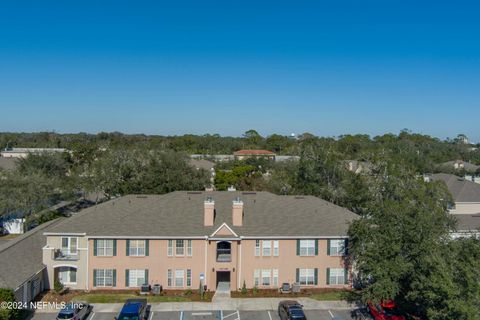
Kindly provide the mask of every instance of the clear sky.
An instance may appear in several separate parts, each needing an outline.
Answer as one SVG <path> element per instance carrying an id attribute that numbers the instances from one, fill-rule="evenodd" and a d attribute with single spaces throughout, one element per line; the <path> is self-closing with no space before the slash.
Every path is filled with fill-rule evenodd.
<path id="1" fill-rule="evenodd" d="M 476 141 L 480 140 L 480 6 L 477 1 L 320 1 L 203 0 L 187 1 L 71 1 L 0 1 L 0 131 L 28 131 L 87 132 L 114 131 L 154 134 L 215 133 L 238 136 L 252 127 L 264 135 L 310 132 L 318 135 L 335 136 L 347 133 L 365 133 L 373 135 L 388 132 L 398 133 L 403 128 L 444 138 L 464 133 Z"/>

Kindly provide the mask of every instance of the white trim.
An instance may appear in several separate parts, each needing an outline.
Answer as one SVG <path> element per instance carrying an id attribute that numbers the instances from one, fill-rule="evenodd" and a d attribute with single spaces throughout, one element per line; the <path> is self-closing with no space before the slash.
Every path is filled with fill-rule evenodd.
<path id="1" fill-rule="evenodd" d="M 238 288 L 242 288 L 243 284 L 242 282 L 241 284 L 241 279 L 242 261 L 242 244 L 241 241 L 238 245 L 239 252 L 239 256 L 237 264 L 238 273 L 237 271 L 238 276 L 238 280 L 237 285 Z"/>
<path id="2" fill-rule="evenodd" d="M 225 226 L 234 236 L 238 238 L 238 236 L 225 222 L 211 234 L 210 237 L 214 237 L 216 233 L 220 230 Z"/>
<path id="3" fill-rule="evenodd" d="M 258 239 L 262 240 L 263 239 L 292 239 L 323 239 L 321 240 L 328 239 L 348 239 L 348 236 L 240 236 L 240 240 L 245 240 Z"/>
<path id="4" fill-rule="evenodd" d="M 54 269 L 60 267 L 69 267 L 73 268 L 78 269 L 78 266 L 66 264 L 62 264 L 58 265 L 54 265 L 52 266 Z"/>
<path id="5" fill-rule="evenodd" d="M 89 289 L 89 272 L 90 268 L 89 263 L 89 243 L 87 239 L 87 245 L 86 252 L 87 250 L 86 259 L 86 277 L 85 275 L 86 281 L 86 287 L 85 285 L 87 292 Z M 95 246 L 95 243 L 93 243 L 92 246 Z M 92 272 L 93 273 L 93 270 L 92 268 Z M 92 285 L 93 287 L 93 282 Z M 94 275 L 92 274 L 92 276 Z M 94 249 L 95 251 L 95 248 Z"/>
<path id="6" fill-rule="evenodd" d="M 209 241 L 224 241 L 229 242 L 242 240 L 239 238 L 218 238 L 212 237 L 214 238 L 208 238 Z"/>
<path id="7" fill-rule="evenodd" d="M 86 236 L 86 233 L 78 233 L 70 232 L 72 233 L 58 232 L 44 232 L 43 235 L 48 236 Z"/>
<path id="8" fill-rule="evenodd" d="M 208 236 L 125 236 L 121 235 L 123 236 L 86 236 L 87 240 L 98 239 L 108 239 L 127 240 L 131 240 L 131 239 L 135 240 L 139 239 L 140 240 L 167 240 L 186 239 L 199 240 L 197 239 L 203 240 L 208 239 Z"/>

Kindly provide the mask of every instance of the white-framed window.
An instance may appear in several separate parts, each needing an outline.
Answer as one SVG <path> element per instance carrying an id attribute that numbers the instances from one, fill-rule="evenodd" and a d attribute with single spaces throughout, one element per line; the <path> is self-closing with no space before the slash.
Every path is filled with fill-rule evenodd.
<path id="1" fill-rule="evenodd" d="M 128 286 L 131 287 L 139 287 L 146 283 L 145 274 L 145 270 L 143 269 L 130 269 L 129 272 L 129 277 Z"/>
<path id="2" fill-rule="evenodd" d="M 187 256 L 192 256 L 192 240 L 187 240 Z"/>
<path id="3" fill-rule="evenodd" d="M 313 269 L 300 269 L 299 272 L 299 279 L 300 285 L 313 285 L 315 282 L 315 270 Z"/>
<path id="4" fill-rule="evenodd" d="M 192 285 L 192 274 L 191 269 L 187 269 L 186 272 L 186 286 L 189 287 Z"/>
<path id="5" fill-rule="evenodd" d="M 345 269 L 341 268 L 330 268 L 329 271 L 329 284 L 333 285 L 338 284 L 345 284 Z"/>
<path id="6" fill-rule="evenodd" d="M 173 240 L 168 240 L 167 251 L 167 256 L 173 256 Z"/>
<path id="7" fill-rule="evenodd" d="M 173 274 L 172 269 L 168 269 L 167 272 L 167 285 L 168 287 L 172 287 L 173 279 Z"/>
<path id="8" fill-rule="evenodd" d="M 255 240 L 255 256 L 260 256 L 260 240 Z"/>
<path id="9" fill-rule="evenodd" d="M 146 242 L 145 240 L 129 240 L 129 256 L 145 256 L 145 252 Z"/>
<path id="10" fill-rule="evenodd" d="M 176 253 L 175 251 L 176 256 L 184 256 L 185 252 L 184 244 L 184 240 L 176 240 Z"/>
<path id="11" fill-rule="evenodd" d="M 58 270 L 58 278 L 59 282 L 65 285 L 76 285 L 77 281 L 77 269 L 72 267 L 59 267 Z"/>
<path id="12" fill-rule="evenodd" d="M 300 256 L 314 256 L 315 254 L 315 240 L 300 240 Z"/>
<path id="13" fill-rule="evenodd" d="M 61 249 L 62 253 L 69 255 L 76 255 L 78 252 L 78 238 L 76 237 L 62 237 L 61 240 Z"/>
<path id="14" fill-rule="evenodd" d="M 96 240 L 96 242 L 97 247 L 96 248 L 97 256 L 113 256 L 114 248 L 114 240 L 103 239 L 100 239 Z"/>
<path id="15" fill-rule="evenodd" d="M 261 275 L 262 273 L 262 283 L 261 281 L 262 286 L 270 286 L 271 282 L 271 270 L 269 269 L 263 269 Z"/>
<path id="16" fill-rule="evenodd" d="M 341 239 L 332 239 L 330 240 L 329 241 L 330 246 L 329 251 L 329 255 L 334 256 L 340 256 L 344 255 L 345 251 L 345 240 Z"/>
<path id="17" fill-rule="evenodd" d="M 184 287 L 184 281 L 185 273 L 183 269 L 176 269 L 175 272 L 175 287 Z"/>
<path id="18" fill-rule="evenodd" d="M 279 256 L 279 240 L 274 240 L 273 243 L 273 256 Z"/>
<path id="19" fill-rule="evenodd" d="M 271 241 L 269 240 L 263 240 L 262 243 L 262 255 L 265 256 L 271 256 Z"/>
<path id="20" fill-rule="evenodd" d="M 96 269 L 96 287 L 112 287 L 114 282 L 113 277 L 114 279 L 114 270 L 112 269 Z"/>
<path id="21" fill-rule="evenodd" d="M 272 272 L 273 276 L 272 277 L 273 286 L 277 286 L 279 285 L 278 278 L 279 280 L 279 276 L 278 269 L 273 269 Z"/>
<path id="22" fill-rule="evenodd" d="M 255 269 L 254 272 L 254 285 L 255 287 L 259 286 L 260 282 L 260 276 L 261 270 L 257 269 Z"/>

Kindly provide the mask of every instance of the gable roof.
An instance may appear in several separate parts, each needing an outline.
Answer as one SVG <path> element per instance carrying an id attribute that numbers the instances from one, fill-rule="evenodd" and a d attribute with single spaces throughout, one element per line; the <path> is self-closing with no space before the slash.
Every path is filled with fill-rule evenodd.
<path id="1" fill-rule="evenodd" d="M 275 155 L 275 153 L 271 151 L 265 150 L 249 150 L 243 149 L 245 150 L 239 150 L 235 152 L 234 153 L 235 156 L 242 155 Z"/>
<path id="2" fill-rule="evenodd" d="M 431 175 L 431 180 L 436 181 L 443 181 L 446 185 L 453 197 L 455 202 L 480 202 L 480 184 L 479 184 L 466 180 L 463 178 L 451 174 L 439 173 Z"/>
<path id="3" fill-rule="evenodd" d="M 457 222 L 457 230 L 460 231 L 479 231 L 480 229 L 480 213 L 476 213 L 478 214 L 458 214 L 454 215 L 455 218 Z"/>
<path id="4" fill-rule="evenodd" d="M 317 237 L 325 237 L 346 236 L 349 223 L 359 217 L 353 212 L 313 196 L 281 196 L 266 192 L 230 192 L 224 191 L 202 192 L 193 192 L 177 191 L 162 195 L 129 195 L 85 209 L 74 216 L 52 228 L 51 233 L 84 233 L 88 236 L 95 237 L 109 236 L 114 237 L 202 237 L 210 235 L 225 223 L 239 236 L 248 237 L 300 237 L 304 236 Z M 244 207 L 244 216 L 243 227 L 233 226 L 232 219 L 232 201 L 238 197 L 242 199 Z M 203 225 L 204 215 L 204 201 L 207 196 L 212 197 L 215 202 L 215 221 L 213 226 L 207 227 Z"/>
<path id="5" fill-rule="evenodd" d="M 46 237 L 43 233 L 49 230 L 64 219 L 60 218 L 45 223 L 37 227 L 14 239 L 0 245 L 0 259 L 1 263 L 0 272 L 0 287 L 16 289 L 26 281 L 45 267 L 43 263 L 43 254 L 42 249 L 46 244 Z"/>
<path id="6" fill-rule="evenodd" d="M 448 161 L 440 164 L 441 167 L 449 167 L 454 168 L 457 166 L 458 166 L 457 170 L 464 169 L 465 171 L 474 172 L 478 169 L 480 168 L 480 166 L 478 166 L 469 162 L 468 162 L 461 160 L 451 160 L 453 161 Z"/>

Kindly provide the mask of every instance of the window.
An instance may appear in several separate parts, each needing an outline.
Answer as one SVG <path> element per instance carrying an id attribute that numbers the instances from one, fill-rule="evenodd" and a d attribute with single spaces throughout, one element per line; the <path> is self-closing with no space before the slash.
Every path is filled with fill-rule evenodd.
<path id="1" fill-rule="evenodd" d="M 333 239 L 328 241 L 329 243 L 329 247 L 328 254 L 332 256 L 339 256 L 344 255 L 345 251 L 345 240 L 341 239 Z"/>
<path id="2" fill-rule="evenodd" d="M 173 256 L 173 240 L 168 240 L 167 256 Z"/>
<path id="3" fill-rule="evenodd" d="M 95 271 L 94 269 L 95 277 L 95 286 L 98 287 L 109 287 L 114 286 L 114 270 L 112 269 L 96 269 Z"/>
<path id="4" fill-rule="evenodd" d="M 62 253 L 69 255 L 76 255 L 78 251 L 78 245 L 77 247 L 78 242 L 78 238 L 76 237 L 62 237 L 62 247 L 61 249 Z"/>
<path id="5" fill-rule="evenodd" d="M 270 286 L 271 276 L 271 270 L 269 269 L 265 269 L 263 270 L 262 271 L 262 286 Z"/>
<path id="6" fill-rule="evenodd" d="M 184 254 L 184 240 L 176 240 L 176 255 L 179 256 L 183 256 Z"/>
<path id="7" fill-rule="evenodd" d="M 315 275 L 314 269 L 300 269 L 299 275 L 299 279 L 300 285 L 313 285 L 315 281 Z"/>
<path id="8" fill-rule="evenodd" d="M 99 256 L 113 256 L 114 254 L 114 240 L 103 240 L 100 239 L 96 240 L 96 255 Z"/>
<path id="9" fill-rule="evenodd" d="M 275 256 L 279 256 L 279 240 L 274 240 L 273 243 L 273 255 Z"/>
<path id="10" fill-rule="evenodd" d="M 184 287 L 184 270 L 182 269 L 178 269 L 180 270 L 175 270 L 175 287 Z"/>
<path id="11" fill-rule="evenodd" d="M 187 256 L 192 256 L 192 240 L 187 240 Z"/>
<path id="12" fill-rule="evenodd" d="M 146 248 L 145 242 L 147 241 L 143 240 L 129 240 L 129 255 L 132 256 L 145 256 L 145 246 Z"/>
<path id="13" fill-rule="evenodd" d="M 260 240 L 256 240 L 255 245 L 255 256 L 260 256 Z"/>
<path id="14" fill-rule="evenodd" d="M 273 286 L 278 286 L 278 269 L 274 269 L 272 270 L 273 276 Z"/>
<path id="15" fill-rule="evenodd" d="M 265 256 L 271 256 L 271 241 L 269 240 L 263 240 L 262 243 L 263 244 L 262 249 L 262 255 Z"/>
<path id="16" fill-rule="evenodd" d="M 259 269 L 255 269 L 254 272 L 254 285 L 255 287 L 259 286 L 260 282 L 260 271 Z"/>
<path id="17" fill-rule="evenodd" d="M 314 256 L 315 254 L 315 240 L 300 240 L 300 256 Z"/>
<path id="18" fill-rule="evenodd" d="M 191 286 L 191 279 L 192 281 L 191 277 L 192 275 L 191 273 L 191 269 L 187 269 L 186 272 L 186 286 L 189 287 Z"/>
<path id="19" fill-rule="evenodd" d="M 329 268 L 329 280 L 328 284 L 334 284 L 332 285 L 339 284 L 345 284 L 345 269 L 341 268 Z"/>
<path id="20" fill-rule="evenodd" d="M 77 269 L 72 267 L 59 267 L 58 270 L 58 278 L 59 282 L 65 285 L 72 285 L 76 284 L 76 277 Z"/>
<path id="21" fill-rule="evenodd" d="M 170 287 L 172 286 L 173 278 L 173 276 L 172 269 L 168 269 L 167 274 L 167 286 Z"/>
<path id="22" fill-rule="evenodd" d="M 128 272 L 129 276 L 128 281 L 128 286 L 131 287 L 139 287 L 146 283 L 145 270 L 143 269 L 130 269 Z"/>

